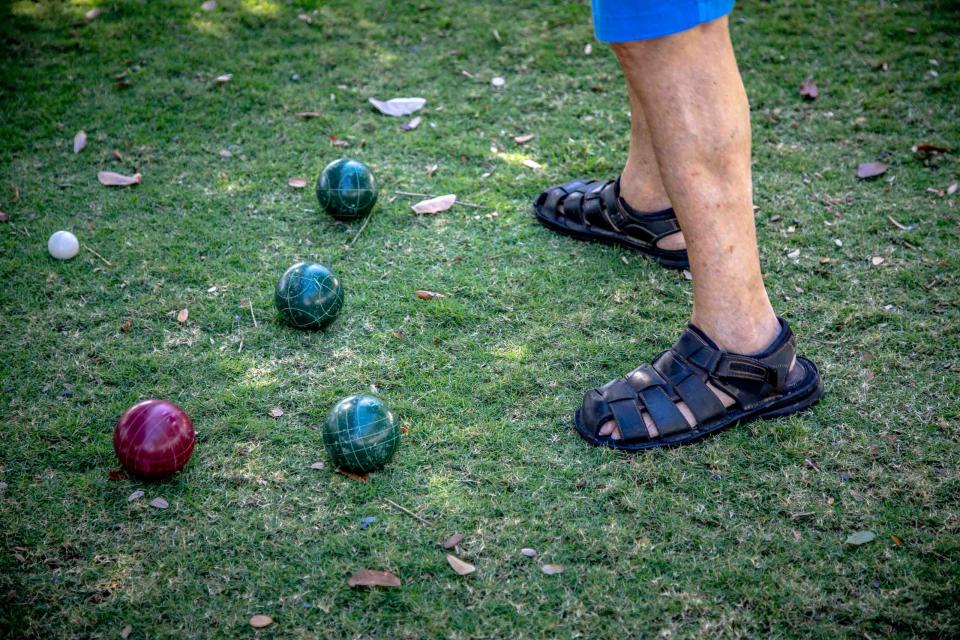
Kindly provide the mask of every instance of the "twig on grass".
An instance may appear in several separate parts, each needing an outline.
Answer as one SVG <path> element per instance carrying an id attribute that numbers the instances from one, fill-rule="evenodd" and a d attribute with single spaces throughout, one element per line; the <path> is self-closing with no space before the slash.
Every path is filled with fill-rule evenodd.
<path id="1" fill-rule="evenodd" d="M 111 267 L 113 266 L 111 262 L 105 258 L 100 254 L 94 250 L 87 246 L 85 246 L 85 249 L 97 257 L 104 262 L 107 266 Z"/>
<path id="2" fill-rule="evenodd" d="M 256 329 L 258 327 L 258 323 L 254 314 L 254 310 L 253 309 L 251 300 L 248 299 L 248 304 L 254 326 Z"/>
<path id="3" fill-rule="evenodd" d="M 416 197 L 432 198 L 437 197 L 430 194 L 400 191 L 395 191 L 396 194 L 405 196 Z M 486 208 L 482 205 L 473 203 L 465 202 L 458 200 L 454 202 L 455 205 L 459 205 L 481 209 Z"/>
<path id="4" fill-rule="evenodd" d="M 396 503 L 389 499 L 384 500 L 390 505 L 409 515 L 427 526 L 433 526 L 433 523 L 423 518 L 415 513 Z"/>
<path id="5" fill-rule="evenodd" d="M 366 227 L 373 215 L 372 211 L 366 218 L 361 227 L 351 241 L 347 246 L 352 247 L 356 242 L 359 237 Z"/>

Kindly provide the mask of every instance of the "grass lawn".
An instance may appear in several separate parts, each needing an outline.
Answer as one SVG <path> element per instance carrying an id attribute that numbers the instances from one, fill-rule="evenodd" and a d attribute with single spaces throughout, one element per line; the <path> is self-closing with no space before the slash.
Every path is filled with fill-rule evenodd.
<path id="1" fill-rule="evenodd" d="M 559 237 L 535 224 L 528 205 L 542 187 L 578 176 L 613 177 L 627 152 L 628 106 L 620 72 L 608 48 L 594 41 L 586 2 L 341 2 L 221 0 L 212 12 L 194 2 L 109 1 L 87 25 L 83 14 L 101 2 L 0 2 L 0 209 L 10 216 L 0 227 L 0 637 L 116 639 L 129 624 L 132 638 L 256 637 L 956 637 L 960 632 L 960 196 L 946 190 L 960 178 L 960 10 L 954 2 L 738 2 L 731 26 L 753 111 L 757 219 L 764 271 L 774 305 L 793 325 L 802 352 L 820 365 L 828 391 L 822 403 L 803 415 L 738 427 L 696 446 L 632 456 L 587 447 L 571 429 L 571 416 L 585 391 L 648 361 L 677 338 L 690 311 L 690 282 L 634 254 Z M 198 431 L 197 449 L 187 469 L 166 482 L 113 481 L 112 428 L 124 408 L 145 397 L 169 398 L 189 411 Z M 364 483 L 308 465 L 326 459 L 318 427 L 337 399 L 374 387 L 408 429 L 394 462 Z M 300 332 L 277 323 L 272 287 L 288 265 L 306 258 L 329 264 L 347 289 L 343 314 L 325 333 Z M 367 226 L 337 223 L 319 211 L 312 190 L 287 186 L 294 175 L 314 180 L 326 163 L 345 154 L 369 163 L 381 183 L 381 200 Z M 367 97 L 426 97 L 422 124 L 411 132 L 369 107 Z M 440 215 L 416 217 L 399 191 L 457 195 L 480 208 L 457 206 Z M 360 569 L 389 569 L 403 580 L 395 590 L 351 590 L 346 578 Z M 68 263 L 49 258 L 45 239 L 57 229 L 72 229 L 84 248 Z M 463 532 L 459 556 L 478 568 L 466 578 L 453 573 L 438 542 Z M 108 188 L 96 182 L 98 170 L 144 175 L 138 187 Z M 856 166 L 874 160 L 890 165 L 879 179 L 857 180 Z M 819 85 L 820 99 L 805 102 L 797 88 L 808 77 Z M 856 531 L 873 531 L 877 539 L 858 547 L 844 543 Z M 247 621 L 261 612 L 276 622 L 256 632 Z M 910 151 L 925 142 L 954 150 L 933 155 Z M 431 528 L 387 504 L 388 499 L 433 522 Z M 73 136 L 81 129 L 90 143 L 74 155 Z M 418 300 L 417 289 L 443 292 L 443 300 Z M 546 563 L 563 564 L 563 574 L 544 575 Z M 170 503 L 165 511 L 148 506 L 159 495 Z"/>

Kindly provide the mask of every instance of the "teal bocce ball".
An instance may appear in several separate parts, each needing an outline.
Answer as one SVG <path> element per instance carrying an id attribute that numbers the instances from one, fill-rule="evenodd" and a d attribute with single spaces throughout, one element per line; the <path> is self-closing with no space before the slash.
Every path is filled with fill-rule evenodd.
<path id="1" fill-rule="evenodd" d="M 378 189 L 375 178 L 369 168 L 361 162 L 350 159 L 339 159 L 327 165 L 317 181 L 316 193 L 320 206 L 336 219 L 348 221 L 364 217 L 373 209 L 378 197 Z"/>
<path id="2" fill-rule="evenodd" d="M 336 466 L 356 473 L 366 473 L 383 467 L 391 459 L 399 445 L 400 432 L 393 415 L 384 403 L 376 397 L 361 394 L 347 397 L 336 404 L 329 413 L 323 431 L 324 446 Z"/>
<path id="3" fill-rule="evenodd" d="M 322 329 L 336 318 L 342 306 L 344 295 L 342 284 L 337 276 L 329 269 L 322 264 L 311 262 L 301 262 L 290 267 L 279 280 L 275 292 L 275 305 L 281 319 L 290 326 L 305 329 Z"/>

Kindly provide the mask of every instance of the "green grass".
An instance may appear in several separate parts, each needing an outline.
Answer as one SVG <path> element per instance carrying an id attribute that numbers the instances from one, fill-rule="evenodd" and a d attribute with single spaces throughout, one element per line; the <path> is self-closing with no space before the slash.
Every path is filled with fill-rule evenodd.
<path id="1" fill-rule="evenodd" d="M 80 18 L 96 1 L 55 2 L 0 2 L 0 208 L 11 216 L 0 228 L 0 636 L 36 638 L 114 638 L 129 624 L 135 638 L 232 637 L 954 637 L 960 634 L 960 243 L 960 195 L 938 195 L 960 175 L 958 151 L 923 160 L 910 151 L 918 142 L 960 147 L 960 10 L 952 2 L 739 2 L 731 24 L 753 111 L 757 216 L 764 270 L 775 307 L 794 325 L 802 352 L 820 365 L 828 390 L 823 402 L 804 415 L 739 427 L 696 446 L 631 456 L 586 447 L 569 426 L 583 392 L 649 360 L 678 336 L 689 312 L 690 282 L 628 252 L 559 238 L 534 224 L 528 203 L 543 186 L 577 176 L 613 176 L 626 153 L 629 109 L 617 64 L 605 46 L 593 44 L 587 3 L 400 3 L 224 0 L 209 14 L 194 2 L 106 2 L 102 16 L 85 26 Z M 126 406 L 151 395 L 171 399 L 189 410 L 198 430 L 197 450 L 186 471 L 165 482 L 111 481 L 113 424 Z M 337 399 L 373 386 L 410 428 L 393 463 L 363 484 L 307 465 L 325 459 L 318 426 Z M 326 262 L 342 277 L 348 294 L 341 318 L 323 334 L 292 331 L 274 320 L 273 285 L 287 266 L 303 258 Z M 363 233 L 319 214 L 313 193 L 286 187 L 289 176 L 310 177 L 341 154 L 370 164 L 381 182 L 381 201 Z M 367 97 L 427 97 L 423 125 L 409 133 L 368 107 Z M 417 219 L 398 190 L 457 195 L 482 206 Z M 88 251 L 63 264 L 46 255 L 46 237 L 64 227 L 112 263 L 109 267 Z M 404 585 L 391 591 L 351 591 L 345 578 L 362 568 L 392 570 Z M 465 533 L 461 556 L 479 568 L 471 577 L 453 574 L 438 543 L 454 532 Z M 138 187 L 110 190 L 95 181 L 100 169 L 144 173 Z M 881 159 L 891 168 L 877 181 L 856 181 L 856 164 Z M 809 76 L 821 87 L 820 100 L 804 103 L 796 87 Z M 843 541 L 858 529 L 876 531 L 876 541 L 854 549 Z M 257 612 L 276 618 L 271 628 L 255 633 L 246 621 Z M 387 505 L 388 498 L 435 522 L 431 529 Z M 75 156 L 70 141 L 81 128 L 91 143 Z M 416 288 L 444 292 L 444 300 L 418 301 Z M 542 575 L 541 563 L 563 563 L 562 575 Z M 171 502 L 164 512 L 146 505 L 157 494 Z M 304 122 L 294 112 L 317 109 L 323 117 Z M 522 132 L 538 136 L 521 148 L 511 139 Z M 521 166 L 527 156 L 544 165 L 541 173 Z M 330 134 L 351 142 L 343 151 L 330 145 Z M 525 545 L 541 552 L 532 561 L 517 553 Z M 125 69 L 130 88 L 113 86 Z M 138 487 L 148 498 L 127 503 Z"/>

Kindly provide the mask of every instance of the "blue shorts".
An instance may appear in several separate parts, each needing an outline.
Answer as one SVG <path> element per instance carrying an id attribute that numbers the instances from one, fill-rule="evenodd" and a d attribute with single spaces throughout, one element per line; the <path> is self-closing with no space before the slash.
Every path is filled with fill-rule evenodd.
<path id="1" fill-rule="evenodd" d="M 733 7 L 735 0 L 592 0 L 592 7 L 594 26 L 597 39 L 606 42 L 624 42 L 661 37 L 686 30 L 729 14 Z"/>

